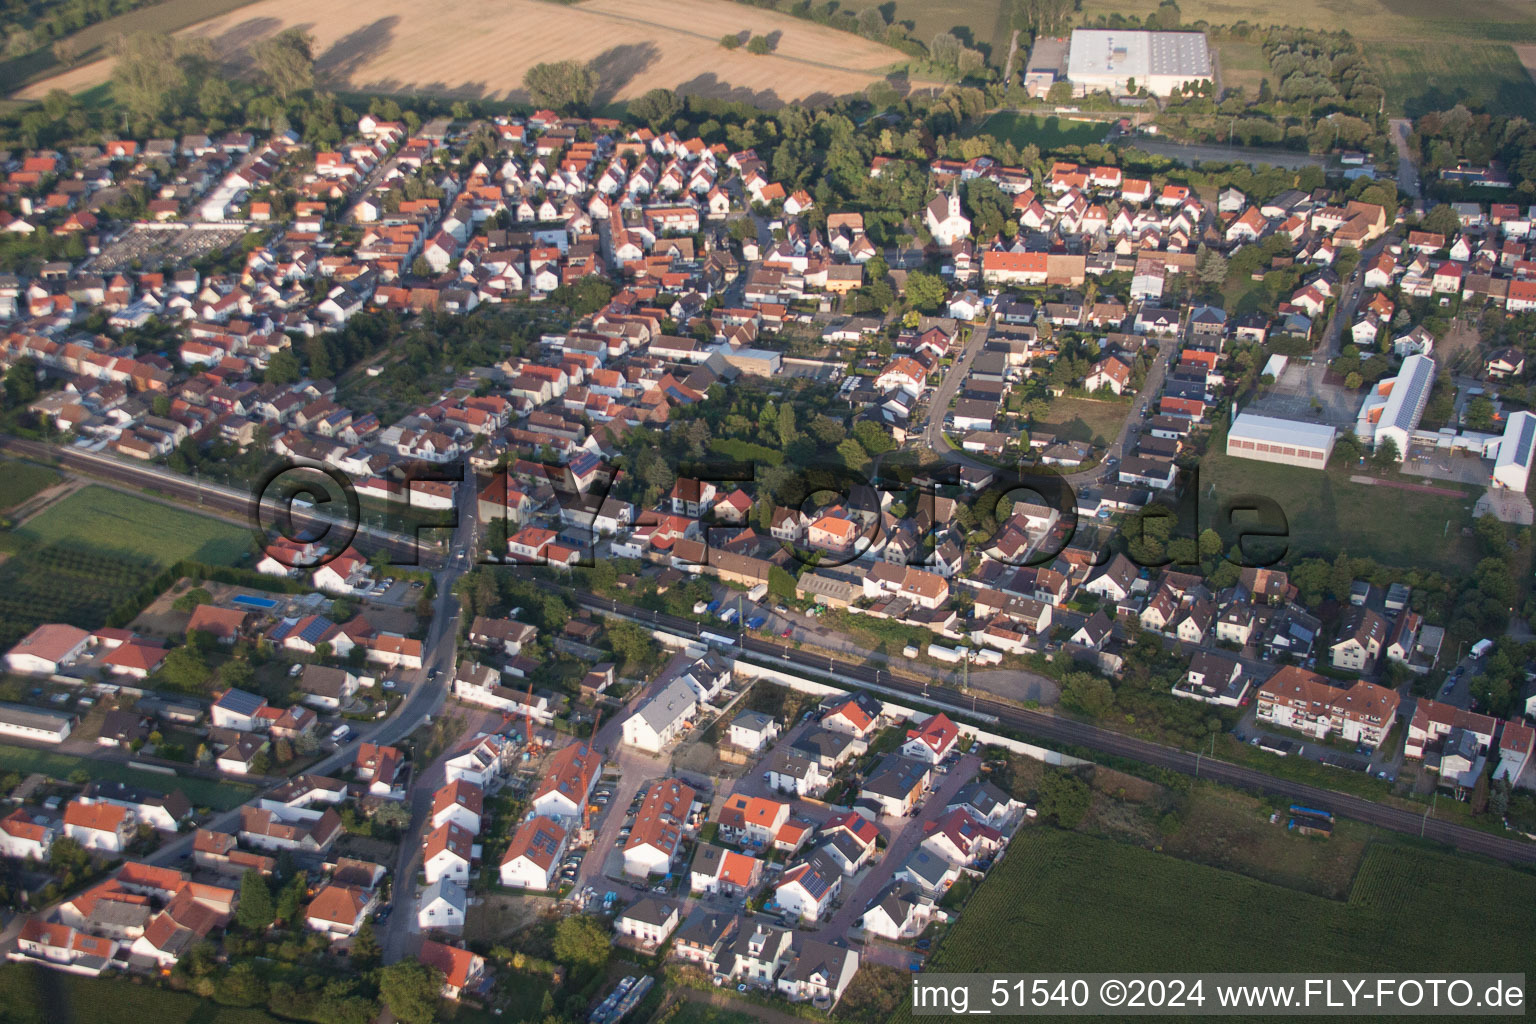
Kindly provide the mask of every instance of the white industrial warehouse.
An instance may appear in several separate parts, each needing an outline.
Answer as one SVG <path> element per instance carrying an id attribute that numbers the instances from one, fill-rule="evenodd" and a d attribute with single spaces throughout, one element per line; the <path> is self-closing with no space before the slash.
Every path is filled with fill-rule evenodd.
<path id="1" fill-rule="evenodd" d="M 1378 447 L 1390 438 L 1396 444 L 1399 462 L 1408 456 L 1410 441 L 1414 436 L 1428 401 L 1435 375 L 1435 362 L 1431 357 L 1415 354 L 1406 358 L 1396 376 L 1382 379 L 1371 390 L 1362 404 L 1357 420 L 1356 433 L 1362 442 Z"/>
<path id="2" fill-rule="evenodd" d="M 1235 418 L 1228 432 L 1226 452 L 1229 456 L 1315 469 L 1325 469 L 1338 433 L 1334 427 L 1322 424 L 1287 420 L 1244 412 Z"/>
<path id="3" fill-rule="evenodd" d="M 1117 29 L 1113 30 L 1075 29 L 1072 34 L 1069 49 L 1067 76 L 1077 97 L 1100 91 L 1122 94 L 1144 86 L 1152 95 L 1167 96 L 1186 84 L 1213 79 L 1212 61 L 1204 32 L 1165 32 Z"/>

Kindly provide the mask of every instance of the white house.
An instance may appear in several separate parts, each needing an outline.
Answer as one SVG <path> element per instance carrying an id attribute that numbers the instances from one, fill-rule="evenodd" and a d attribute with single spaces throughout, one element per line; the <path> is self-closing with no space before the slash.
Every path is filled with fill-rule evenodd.
<path id="1" fill-rule="evenodd" d="M 500 865 L 500 878 L 503 885 L 541 891 L 551 888 L 561 858 L 567 846 L 568 834 L 565 828 L 554 820 L 544 815 L 537 815 L 520 824 L 514 834 Z"/>
<path id="2" fill-rule="evenodd" d="M 132 835 L 135 827 L 133 816 L 128 809 L 114 804 L 100 803 L 86 803 L 77 799 L 66 805 L 64 817 L 64 836 L 77 841 L 85 850 L 115 853 L 121 853 Z"/>
<path id="3" fill-rule="evenodd" d="M 467 881 L 474 854 L 474 835 L 450 821 L 430 832 L 423 844 L 423 869 L 428 883 L 444 878 L 462 882 Z"/>
<path id="4" fill-rule="evenodd" d="M 659 753 L 679 734 L 695 712 L 698 701 L 696 691 L 685 679 L 675 678 L 638 706 L 636 711 L 622 723 L 623 743 L 653 753 Z"/>
<path id="5" fill-rule="evenodd" d="M 481 827 L 483 807 L 483 789 L 466 779 L 459 779 L 440 788 L 434 794 L 430 827 L 435 830 L 450 821 L 473 835 L 478 834 Z"/>
<path id="6" fill-rule="evenodd" d="M 17 808 L 0 820 L 0 856 L 42 861 L 47 859 L 55 833 L 54 825 L 46 820 L 35 819 L 25 809 Z"/>
<path id="7" fill-rule="evenodd" d="M 843 876 L 836 864 L 823 854 L 814 851 L 808 858 L 786 870 L 775 886 L 775 900 L 782 911 L 812 922 L 819 920 L 829 911 L 833 900 L 840 894 Z"/>
<path id="8" fill-rule="evenodd" d="M 759 753 L 780 734 L 780 728 L 772 716 L 757 711 L 743 711 L 731 721 L 728 737 L 732 746 L 753 753 Z"/>
<path id="9" fill-rule="evenodd" d="M 677 906 L 652 897 L 644 897 L 625 910 L 615 921 L 614 926 L 617 933 L 628 937 L 646 948 L 655 948 L 665 943 L 679 925 L 680 919 Z"/>
<path id="10" fill-rule="evenodd" d="M 460 928 L 464 925 L 467 902 L 467 897 L 463 884 L 444 878 L 426 886 L 422 891 L 418 903 L 418 926 L 423 930 Z"/>

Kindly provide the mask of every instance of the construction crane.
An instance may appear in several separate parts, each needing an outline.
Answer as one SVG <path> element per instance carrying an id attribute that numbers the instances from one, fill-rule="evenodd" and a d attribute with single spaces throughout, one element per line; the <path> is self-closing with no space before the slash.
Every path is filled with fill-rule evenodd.
<path id="1" fill-rule="evenodd" d="M 599 704 L 596 709 L 592 731 L 587 742 L 589 756 L 597 752 L 596 741 L 602 713 L 602 708 Z M 584 832 L 589 829 L 591 815 L 595 809 L 595 805 L 588 800 L 584 806 L 582 821 L 582 828 Z"/>
<path id="2" fill-rule="evenodd" d="M 530 679 L 525 706 L 525 718 L 526 740 L 530 756 L 536 756 L 542 751 L 542 746 L 536 738 L 532 713 L 533 701 L 533 683 Z"/>

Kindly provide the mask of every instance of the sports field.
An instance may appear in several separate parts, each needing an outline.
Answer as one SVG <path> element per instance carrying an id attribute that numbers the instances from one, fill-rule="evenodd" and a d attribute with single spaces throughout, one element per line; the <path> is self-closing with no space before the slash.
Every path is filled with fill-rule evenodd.
<path id="1" fill-rule="evenodd" d="M 1390 490 L 1351 482 L 1348 471 L 1320 471 L 1228 457 L 1223 452 L 1209 452 L 1200 463 L 1200 498 L 1203 521 L 1214 521 L 1223 499 L 1245 494 L 1267 496 L 1277 501 L 1288 519 L 1290 540 L 1288 562 L 1305 557 L 1335 558 L 1341 550 L 1352 556 L 1369 557 L 1385 565 L 1414 566 L 1449 573 L 1463 574 L 1479 557 L 1474 543 L 1460 533 L 1471 521 L 1471 509 L 1478 495 L 1470 493 L 1457 497 L 1434 494 L 1415 494 L 1411 502 L 1394 501 Z M 1383 507 L 1392 507 L 1392 515 L 1382 515 Z"/>
<path id="2" fill-rule="evenodd" d="M 163 569 L 187 557 L 212 564 L 234 564 L 251 546 L 251 535 L 237 526 L 100 486 L 90 486 L 67 496 L 26 523 L 17 536 L 31 546 L 66 545 L 114 555 Z"/>
<path id="3" fill-rule="evenodd" d="M 1325 899 L 1127 844 L 1046 828 L 1022 831 L 931 957 L 925 972 L 1178 971 L 1399 971 L 1406 964 L 1434 964 L 1438 970 L 1525 971 L 1536 959 L 1536 936 L 1522 914 L 1507 912 L 1536 900 L 1536 876 L 1481 862 L 1403 846 L 1378 844 L 1369 847 L 1346 900 Z M 1433 926 L 1426 925 L 1426 907 L 1433 907 Z"/>
<path id="4" fill-rule="evenodd" d="M 328 85 L 353 91 L 392 93 L 426 92 L 455 97 L 497 99 L 520 98 L 523 73 L 535 63 L 565 59 L 591 61 L 600 75 L 599 100 L 626 99 L 658 86 L 761 103 L 835 96 L 858 91 L 907 58 L 900 52 L 849 33 L 727 0 L 594 0 L 571 6 L 533 0 L 465 0 L 445 5 L 413 3 L 408 0 L 338 0 L 318 6 L 310 0 L 262 0 L 193 25 L 185 34 L 209 38 L 220 54 L 238 62 L 253 43 L 296 25 L 314 35 L 319 78 Z M 54 87 L 80 93 L 108 79 L 110 62 L 98 61 L 32 84 L 19 95 L 38 99 Z M 721 36 L 744 32 L 770 37 L 774 51 L 762 57 L 719 47 Z"/>

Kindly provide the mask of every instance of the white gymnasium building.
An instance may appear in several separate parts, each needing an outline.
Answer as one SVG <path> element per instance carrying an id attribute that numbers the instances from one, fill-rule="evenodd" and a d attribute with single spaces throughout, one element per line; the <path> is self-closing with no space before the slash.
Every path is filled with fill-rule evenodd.
<path id="1" fill-rule="evenodd" d="M 1213 80 L 1213 68 L 1206 37 L 1203 32 L 1170 32 L 1118 29 L 1075 29 L 1070 38 L 1067 77 L 1077 97 L 1103 91 L 1118 95 L 1144 86 L 1151 94 L 1166 97 L 1183 85 Z"/>
<path id="2" fill-rule="evenodd" d="M 1288 420 L 1242 412 L 1234 420 L 1227 434 L 1226 452 L 1228 456 L 1316 469 L 1325 469 L 1337 436 L 1336 428 L 1323 424 Z"/>
<path id="3" fill-rule="evenodd" d="M 1536 414 L 1522 411 L 1511 415 L 1508 419 L 1504 433 L 1499 442 L 1492 477 L 1492 486 L 1522 493 L 1526 490 L 1533 461 L 1533 450 L 1536 446 Z"/>

